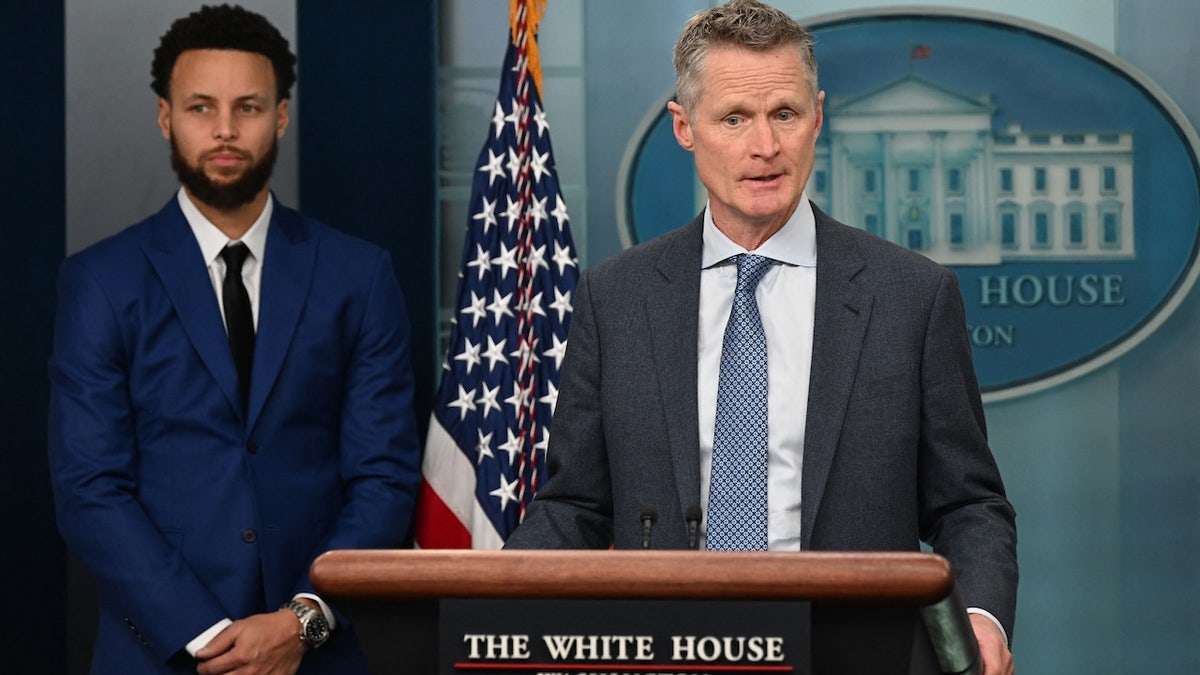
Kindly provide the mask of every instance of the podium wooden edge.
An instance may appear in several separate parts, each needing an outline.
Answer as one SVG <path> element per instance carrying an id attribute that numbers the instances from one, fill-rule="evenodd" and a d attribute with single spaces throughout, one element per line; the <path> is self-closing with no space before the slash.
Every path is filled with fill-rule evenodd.
<path id="1" fill-rule="evenodd" d="M 335 550 L 323 554 L 311 565 L 310 580 L 321 597 L 358 601 L 386 601 L 447 598 L 502 598 L 753 599 L 808 600 L 836 604 L 878 603 L 921 606 L 935 604 L 954 592 L 954 577 L 949 563 L 938 554 L 910 552 L 756 552 L 632 551 Z"/>

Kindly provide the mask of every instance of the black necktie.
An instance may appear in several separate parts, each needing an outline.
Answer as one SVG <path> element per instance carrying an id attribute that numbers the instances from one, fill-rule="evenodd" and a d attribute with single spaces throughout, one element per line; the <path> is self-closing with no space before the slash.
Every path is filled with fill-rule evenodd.
<path id="1" fill-rule="evenodd" d="M 222 287 L 222 296 L 228 337 L 238 375 L 243 411 L 248 403 L 249 387 L 255 337 L 253 319 L 249 295 L 242 281 L 242 266 L 250 251 L 245 244 L 238 242 L 230 245 L 222 250 L 221 255 L 225 262 L 226 269 Z"/>

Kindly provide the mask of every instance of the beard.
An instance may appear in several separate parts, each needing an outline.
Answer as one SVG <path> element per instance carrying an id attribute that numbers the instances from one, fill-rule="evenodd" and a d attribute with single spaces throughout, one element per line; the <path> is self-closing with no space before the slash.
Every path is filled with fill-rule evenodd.
<path id="1" fill-rule="evenodd" d="M 192 197 L 218 211 L 231 211 L 251 203 L 267 184 L 271 176 L 277 156 L 277 141 L 273 141 L 270 147 L 261 159 L 249 165 L 242 174 L 231 181 L 218 183 L 210 178 L 203 169 L 190 165 L 180 152 L 173 133 L 170 138 L 171 152 L 171 164 L 177 175 L 180 182 Z M 224 146 L 210 152 L 233 152 L 246 153 Z"/>

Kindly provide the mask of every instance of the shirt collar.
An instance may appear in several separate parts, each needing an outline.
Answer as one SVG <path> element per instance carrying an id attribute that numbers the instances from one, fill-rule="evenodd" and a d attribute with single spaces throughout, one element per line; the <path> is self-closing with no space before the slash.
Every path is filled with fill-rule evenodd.
<path id="1" fill-rule="evenodd" d="M 784 226 L 752 253 L 791 265 L 807 267 L 816 267 L 815 216 L 806 194 L 802 194 L 800 202 Z M 730 239 L 716 227 L 711 214 L 711 208 L 706 206 L 704 215 L 703 236 L 702 269 L 708 269 L 736 255 L 749 252 Z"/>
<path id="2" fill-rule="evenodd" d="M 201 249 L 206 265 L 212 264 L 226 246 L 232 241 L 200 212 L 181 187 L 177 194 L 177 201 Z M 238 240 L 245 244 L 255 260 L 261 262 L 264 256 L 266 240 L 273 208 L 273 195 L 270 195 L 262 212 L 245 234 Z"/>

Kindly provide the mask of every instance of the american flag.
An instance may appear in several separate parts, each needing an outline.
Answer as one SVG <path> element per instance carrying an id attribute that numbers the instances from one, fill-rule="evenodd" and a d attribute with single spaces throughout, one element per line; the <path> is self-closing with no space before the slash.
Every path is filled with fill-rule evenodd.
<path id="1" fill-rule="evenodd" d="M 427 438 L 415 530 L 419 548 L 499 548 L 518 523 L 545 475 L 545 460 L 578 271 L 577 262 L 553 160 L 548 129 L 540 98 L 540 65 L 535 34 L 546 0 L 510 0 L 510 38 L 490 128 L 475 171 L 454 316 L 442 379 Z"/>

